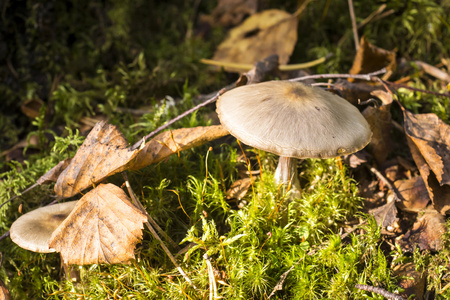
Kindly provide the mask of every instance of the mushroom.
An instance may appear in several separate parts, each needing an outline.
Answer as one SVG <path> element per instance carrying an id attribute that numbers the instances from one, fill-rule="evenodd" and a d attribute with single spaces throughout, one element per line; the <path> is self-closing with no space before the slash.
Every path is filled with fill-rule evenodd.
<path id="1" fill-rule="evenodd" d="M 74 208 L 77 201 L 70 201 L 68 202 L 62 203 L 41 207 L 25 214 L 18 218 L 12 225 L 10 229 L 10 236 L 12 241 L 22 248 L 35 252 L 44 253 L 48 253 L 55 252 L 55 249 L 49 248 L 48 243 L 53 232 L 66 218 Z"/>
<path id="2" fill-rule="evenodd" d="M 231 90 L 220 96 L 217 102 L 217 112 L 222 125 L 237 139 L 250 146 L 279 155 L 280 159 L 275 174 L 275 178 L 278 183 L 284 183 L 291 182 L 299 193 L 301 189 L 297 177 L 296 158 L 331 158 L 353 153 L 365 147 L 370 141 L 372 133 L 367 122 L 357 108 L 344 99 L 319 88 L 311 87 L 298 82 L 282 81 L 270 81 L 256 84 L 242 86 Z"/>

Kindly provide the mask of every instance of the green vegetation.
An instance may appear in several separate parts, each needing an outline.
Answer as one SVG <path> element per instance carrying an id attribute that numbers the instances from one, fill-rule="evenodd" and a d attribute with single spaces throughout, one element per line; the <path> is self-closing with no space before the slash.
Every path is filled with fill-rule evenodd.
<path id="1" fill-rule="evenodd" d="M 183 247 L 192 242 L 192 247 L 176 257 L 199 290 L 194 290 L 180 275 L 154 238 L 145 229 L 143 241 L 136 248 L 136 260 L 129 265 L 92 265 L 79 268 L 81 281 L 73 282 L 63 278 L 58 254 L 39 254 L 21 249 L 8 239 L 0 240 L 0 252 L 4 255 L 0 276 L 16 299 L 208 299 L 210 290 L 206 253 L 216 273 L 218 295 L 226 299 L 266 299 L 285 272 L 289 272 L 281 289 L 270 299 L 384 299 L 379 295 L 354 289 L 356 283 L 381 287 L 392 292 L 401 291 L 391 268 L 398 263 L 412 261 L 427 271 L 428 289 L 434 291 L 436 299 L 450 299 L 449 278 L 449 235 L 445 237 L 445 247 L 440 253 L 390 251 L 386 240 L 373 218 L 362 212 L 364 199 L 359 196 L 358 185 L 345 165 L 341 167 L 334 159 L 301 161 L 300 178 L 304 190 L 301 199 L 291 199 L 274 182 L 275 156 L 245 147 L 250 166 L 241 157 L 242 152 L 233 138 L 230 145 L 222 140 L 174 155 L 166 161 L 129 174 L 132 187 L 150 214 L 169 236 Z M 103 115 L 120 128 L 130 144 L 199 102 L 196 96 L 216 91 L 236 79 L 233 75 L 212 71 L 198 62 L 200 58 L 209 58 L 225 34 L 225 29 L 198 24 L 198 15 L 210 13 L 216 4 L 205 1 L 64 1 L 23 0 L 3 2 L 0 29 L 0 91 L 4 101 L 0 112 L 0 146 L 3 151 L 15 145 L 19 140 L 36 136 L 39 141 L 23 162 L 7 161 L 3 155 L 0 162 L 0 203 L 21 192 L 61 160 L 73 156 L 83 140 L 80 120 L 87 116 Z M 396 1 L 354 1 L 356 14 L 360 22 L 384 3 L 395 12 L 360 29 L 372 43 L 385 49 L 396 49 L 399 56 L 411 60 L 423 60 L 434 65 L 450 55 L 450 3 L 446 1 L 416 0 Z M 346 1 L 321 0 L 310 3 L 300 20 L 298 45 L 292 57 L 291 62 L 308 61 L 332 52 L 335 56 L 312 71 L 317 73 L 348 72 L 355 54 Z M 4 234 L 19 215 L 19 204 L 25 212 L 52 201 L 52 186 L 41 186 L 0 209 L 0 233 Z M 450 119 L 447 98 L 400 89 L 399 100 L 413 112 L 434 112 L 447 123 Z M 261 170 L 239 207 L 235 200 L 226 200 L 226 191 L 239 177 L 239 169 Z M 176 123 L 171 128 L 191 127 L 212 124 L 208 115 L 215 107 L 207 107 Z M 20 105 L 32 98 L 42 99 L 45 105 L 37 118 L 30 120 L 20 112 Z M 275 1 L 261 1 L 261 9 L 279 8 L 294 12 L 298 1 L 290 1 L 282 7 Z M 421 80 L 417 74 L 416 87 L 441 92 L 443 87 Z M 365 221 L 358 230 L 343 239 L 339 229 Z M 145 113 L 136 116 L 121 108 L 140 109 Z M 117 175 L 107 180 L 121 184 L 123 180 Z M 174 256 L 179 250 L 170 248 Z"/>

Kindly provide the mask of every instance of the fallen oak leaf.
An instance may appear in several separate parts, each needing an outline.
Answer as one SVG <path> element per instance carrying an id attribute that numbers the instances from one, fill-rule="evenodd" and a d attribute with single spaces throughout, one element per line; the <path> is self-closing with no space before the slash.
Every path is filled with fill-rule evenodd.
<path id="1" fill-rule="evenodd" d="M 147 166 L 161 161 L 173 154 L 201 145 L 205 143 L 219 138 L 229 134 L 221 125 L 216 125 L 212 126 L 187 128 L 182 128 L 170 131 L 166 131 L 161 133 L 146 143 L 144 147 L 138 152 L 136 156 L 129 164 L 128 168 L 131 170 L 137 170 Z"/>
<path id="2" fill-rule="evenodd" d="M 81 198 L 70 214 L 53 233 L 49 242 L 49 246 L 59 252 L 65 264 L 75 264 L 79 265 L 105 263 L 126 263 L 134 258 L 134 247 L 142 238 L 143 223 L 147 221 L 147 216 L 132 204 L 123 190 L 112 184 L 101 184 Z"/>
<path id="3" fill-rule="evenodd" d="M 54 189 L 57 195 L 62 198 L 70 197 L 76 194 L 109 176 L 127 169 L 127 165 L 136 155 L 138 151 L 128 149 L 128 143 L 116 126 L 111 125 L 104 121 L 97 123 L 86 138 L 85 140 L 70 163 L 59 176 Z"/>

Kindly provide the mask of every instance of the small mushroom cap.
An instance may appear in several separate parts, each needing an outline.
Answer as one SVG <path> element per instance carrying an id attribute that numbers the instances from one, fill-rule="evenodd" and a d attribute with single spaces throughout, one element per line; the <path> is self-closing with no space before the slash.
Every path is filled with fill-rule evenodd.
<path id="1" fill-rule="evenodd" d="M 353 153 L 365 147 L 370 141 L 372 134 L 369 125 L 358 109 L 343 98 L 318 88 L 307 86 L 301 83 L 285 81 L 270 81 L 251 85 L 242 86 L 231 90 L 219 97 L 217 104 L 217 112 L 222 125 L 234 136 L 247 145 L 285 157 L 306 158 L 330 158 Z"/>
<path id="2" fill-rule="evenodd" d="M 46 253 L 54 252 L 56 251 L 48 246 L 48 242 L 53 232 L 72 211 L 77 201 L 70 201 L 68 202 L 42 207 L 27 213 L 18 218 L 12 225 L 10 229 L 10 236 L 13 242 L 22 248 L 35 252 Z"/>

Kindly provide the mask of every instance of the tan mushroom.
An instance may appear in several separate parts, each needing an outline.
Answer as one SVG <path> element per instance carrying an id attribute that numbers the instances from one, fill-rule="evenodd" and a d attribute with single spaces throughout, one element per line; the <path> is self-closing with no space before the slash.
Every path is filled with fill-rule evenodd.
<path id="1" fill-rule="evenodd" d="M 231 90 L 220 96 L 217 102 L 217 112 L 222 125 L 235 137 L 244 143 L 253 147 L 279 155 L 280 159 L 275 176 L 276 181 L 284 183 L 293 179 L 293 184 L 299 190 L 295 159 L 300 158 L 331 158 L 353 153 L 365 147 L 370 141 L 372 134 L 368 124 L 357 108 L 344 99 L 338 96 L 318 88 L 307 86 L 301 83 L 286 81 L 270 81 L 251 85 L 242 86 Z"/>
<path id="2" fill-rule="evenodd" d="M 71 201 L 63 203 L 41 207 L 25 214 L 18 218 L 12 225 L 10 229 L 10 236 L 12 241 L 22 248 L 35 252 L 44 253 L 48 253 L 55 252 L 55 249 L 49 248 L 48 242 L 53 232 L 72 211 L 77 201 Z"/>

